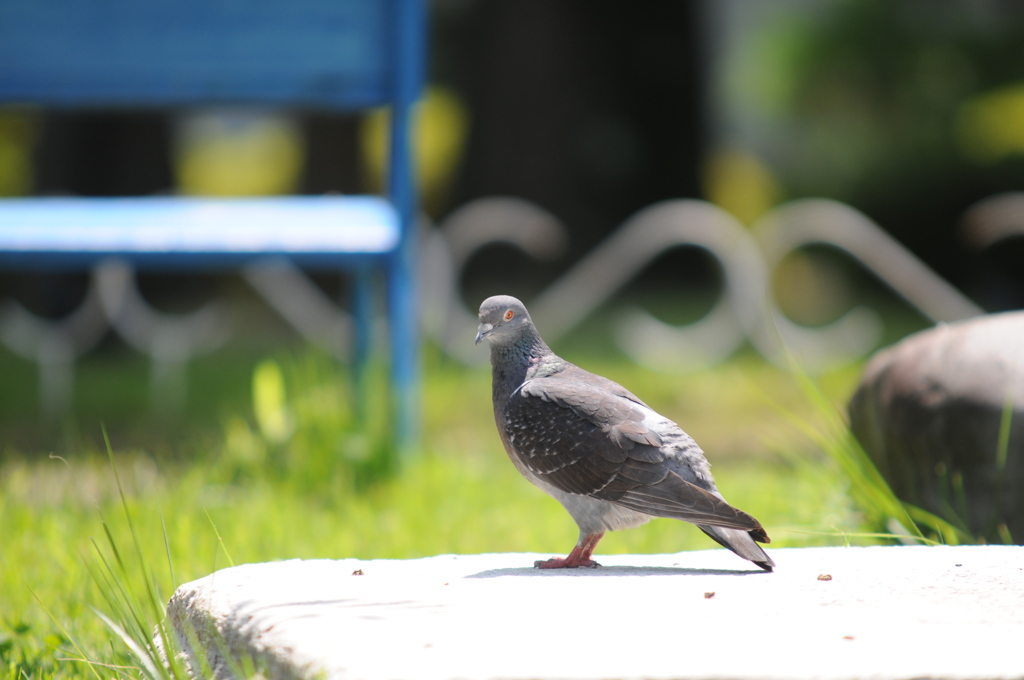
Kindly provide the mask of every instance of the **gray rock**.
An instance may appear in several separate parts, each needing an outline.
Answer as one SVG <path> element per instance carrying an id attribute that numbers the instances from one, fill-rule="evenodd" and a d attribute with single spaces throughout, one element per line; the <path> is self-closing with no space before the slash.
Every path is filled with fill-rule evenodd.
<path id="1" fill-rule="evenodd" d="M 900 498 L 947 518 L 954 512 L 976 536 L 1000 542 L 1008 529 L 1014 543 L 1024 543 L 1024 311 L 984 316 L 919 332 L 876 354 L 869 362 L 849 408 L 852 431 Z M 1008 445 L 1004 461 L 998 457 L 1000 426 L 1007 403 L 1012 409 Z"/>
<path id="2" fill-rule="evenodd" d="M 604 569 L 540 570 L 522 566 L 543 554 L 448 555 L 414 560 L 298 560 L 231 567 L 179 587 L 168 605 L 168 618 L 179 636 L 196 638 L 218 680 L 234 680 L 250 658 L 266 680 L 336 680 L 552 678 L 835 680 L 929 678 L 960 680 L 1024 677 L 1024 570 L 1024 546 L 942 546 L 780 549 L 772 552 L 780 568 L 773 574 L 748 569 L 723 550 L 660 555 L 603 555 Z"/>

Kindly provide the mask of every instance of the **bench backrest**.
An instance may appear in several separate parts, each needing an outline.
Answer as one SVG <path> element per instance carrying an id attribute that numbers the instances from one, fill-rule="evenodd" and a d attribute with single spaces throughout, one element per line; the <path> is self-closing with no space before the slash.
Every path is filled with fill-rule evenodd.
<path id="1" fill-rule="evenodd" d="M 0 3 L 0 100 L 77 107 L 165 107 L 175 105 L 222 103 L 274 103 L 321 108 L 356 109 L 388 104 L 406 106 L 416 98 L 423 78 L 424 12 L 421 0 L 5 0 Z"/>

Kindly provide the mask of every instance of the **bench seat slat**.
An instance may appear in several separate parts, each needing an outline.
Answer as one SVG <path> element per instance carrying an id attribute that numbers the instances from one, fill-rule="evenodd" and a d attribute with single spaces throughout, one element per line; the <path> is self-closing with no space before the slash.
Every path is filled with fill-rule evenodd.
<path id="1" fill-rule="evenodd" d="M 330 256 L 382 255 L 393 252 L 401 235 L 397 213 L 387 200 L 374 196 L 290 196 L 267 198 L 229 198 L 138 197 L 124 198 L 33 198 L 0 200 L 0 256 L 9 261 L 13 255 L 44 258 L 58 254 L 77 255 L 78 263 L 110 255 L 183 266 L 194 257 L 199 265 L 221 256 L 230 260 L 242 260 L 254 255 L 277 254 L 328 262 Z"/>

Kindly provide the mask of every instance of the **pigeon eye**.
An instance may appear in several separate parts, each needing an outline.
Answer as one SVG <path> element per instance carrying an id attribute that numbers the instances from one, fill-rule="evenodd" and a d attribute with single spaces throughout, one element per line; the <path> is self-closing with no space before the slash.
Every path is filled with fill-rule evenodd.
<path id="1" fill-rule="evenodd" d="M 507 321 L 511 320 L 514 316 L 514 314 L 513 310 L 507 310 L 505 314 L 504 315 L 504 319 Z"/>

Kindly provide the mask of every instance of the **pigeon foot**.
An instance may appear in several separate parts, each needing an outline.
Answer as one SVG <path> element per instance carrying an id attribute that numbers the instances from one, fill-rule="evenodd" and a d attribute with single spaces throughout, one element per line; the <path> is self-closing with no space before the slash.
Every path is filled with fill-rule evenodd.
<path id="1" fill-rule="evenodd" d="M 592 552 L 605 533 L 599 532 L 582 536 L 579 542 L 567 557 L 535 561 L 534 567 L 542 569 L 569 568 L 576 568 L 580 567 L 595 568 L 600 566 L 597 562 L 591 559 Z"/>
<path id="2" fill-rule="evenodd" d="M 574 568 L 582 567 L 589 568 L 596 568 L 601 566 L 599 563 L 591 559 L 581 560 L 574 560 L 571 556 L 564 558 L 551 558 L 547 560 L 539 560 L 534 562 L 534 567 L 541 569 Z"/>

